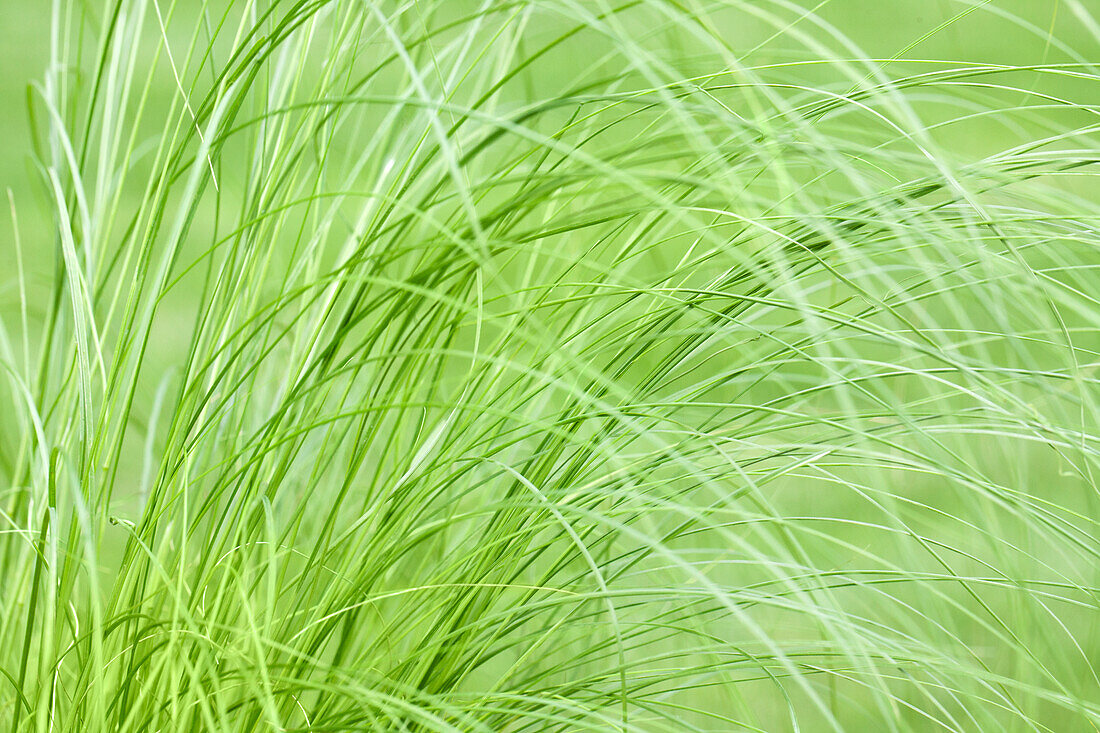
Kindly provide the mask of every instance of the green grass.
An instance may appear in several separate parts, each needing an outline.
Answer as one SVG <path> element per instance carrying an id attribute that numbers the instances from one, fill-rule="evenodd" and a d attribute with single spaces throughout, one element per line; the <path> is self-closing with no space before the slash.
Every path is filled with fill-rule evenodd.
<path id="1" fill-rule="evenodd" d="M 1080 0 L 910 3 L 705 2 L 701 0 L 53 0 L 27 12 L 29 35 L 7 50 L 38 80 L 26 95 L 4 92 L 5 161 L 29 161 L 27 181 L 10 174 L 0 311 L 4 410 L 0 417 L 0 730 L 21 731 L 1031 731 L 1096 731 L 1100 723 L 1100 350 L 1099 21 Z M 28 110 L 30 138 L 12 132 Z"/>

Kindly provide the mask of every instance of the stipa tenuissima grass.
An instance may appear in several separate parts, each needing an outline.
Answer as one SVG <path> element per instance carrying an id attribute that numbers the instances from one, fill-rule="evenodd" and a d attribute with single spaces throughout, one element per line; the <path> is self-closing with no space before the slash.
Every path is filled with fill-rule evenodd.
<path id="1" fill-rule="evenodd" d="M 513 0 L 53 0 L 45 77 L 31 89 L 35 191 L 13 191 L 0 353 L 6 387 L 0 466 L 7 480 L 0 516 L 0 723 L 14 731 L 1095 731 L 1100 721 L 1098 598 L 1098 354 L 1097 21 L 1079 0 L 1037 9 L 1006 1 L 898 5 L 891 56 L 862 48 L 864 3 Z M 1011 59 L 954 54 L 943 41 L 972 33 L 1015 39 Z"/>

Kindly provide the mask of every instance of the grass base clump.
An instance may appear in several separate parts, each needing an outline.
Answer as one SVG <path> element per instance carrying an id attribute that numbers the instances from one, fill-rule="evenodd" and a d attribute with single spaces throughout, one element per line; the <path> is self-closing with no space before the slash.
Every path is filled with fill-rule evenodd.
<path id="1" fill-rule="evenodd" d="M 262 0 L 54 0 L 47 74 L 31 95 L 37 199 L 16 194 L 0 353 L 6 379 L 0 553 L 0 723 L 15 731 L 1057 731 L 1093 731 L 1100 725 L 1098 483 L 1100 442 L 1097 137 L 1096 21 L 1074 0 L 1050 26 L 1005 2 L 942 4 L 943 17 L 882 56 L 856 4 L 671 2 Z M 1013 63 L 958 56 L 942 40 L 974 28 L 1017 34 Z"/>

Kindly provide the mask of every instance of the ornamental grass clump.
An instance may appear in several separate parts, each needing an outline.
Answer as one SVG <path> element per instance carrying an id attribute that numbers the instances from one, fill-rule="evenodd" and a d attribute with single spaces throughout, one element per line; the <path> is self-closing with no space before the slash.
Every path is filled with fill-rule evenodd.
<path id="1" fill-rule="evenodd" d="M 1006 1 L 902 4 L 885 20 L 858 3 L 489 0 L 52 0 L 45 60 L 29 95 L 31 183 L 11 191 L 0 352 L 3 375 L 0 523 L 0 729 L 18 731 L 654 731 L 1095 731 L 1100 724 L 1100 423 L 1100 188 L 1096 185 L 1100 22 L 1080 0 L 1039 8 Z M 1002 54 L 974 42 L 1001 34 L 1014 45 Z"/>

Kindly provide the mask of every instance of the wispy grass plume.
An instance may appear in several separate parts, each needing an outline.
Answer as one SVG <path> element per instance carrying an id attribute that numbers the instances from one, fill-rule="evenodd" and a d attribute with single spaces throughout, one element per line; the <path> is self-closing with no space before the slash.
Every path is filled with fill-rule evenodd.
<path id="1" fill-rule="evenodd" d="M 0 348 L 8 408 L 1 418 L 0 581 L 0 728 L 18 731 L 993 731 L 1095 731 L 1100 724 L 1100 372 L 1100 189 L 1097 185 L 1099 24 L 1084 3 L 902 2 L 892 22 L 850 0 L 817 3 L 678 0 L 52 0 L 48 63 L 30 93 L 35 187 L 13 193 Z M 952 40 L 979 32 L 1013 39 L 1008 57 Z"/>

